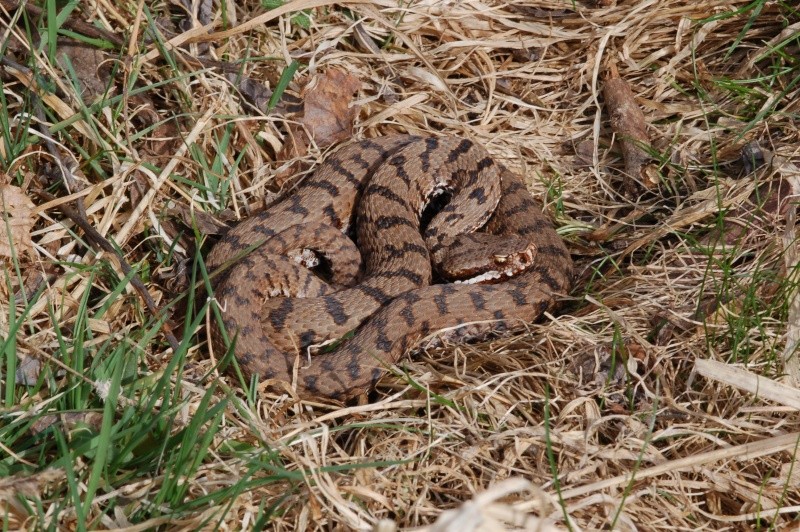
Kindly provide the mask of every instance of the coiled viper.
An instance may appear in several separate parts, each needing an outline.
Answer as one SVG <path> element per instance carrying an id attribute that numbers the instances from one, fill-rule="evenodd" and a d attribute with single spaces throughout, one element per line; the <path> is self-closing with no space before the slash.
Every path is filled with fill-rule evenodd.
<path id="1" fill-rule="evenodd" d="M 235 341 L 235 355 L 245 375 L 292 382 L 296 371 L 298 392 L 302 395 L 344 399 L 368 390 L 399 357 L 432 332 L 473 322 L 492 322 L 508 328 L 533 321 L 556 303 L 556 297 L 569 290 L 572 262 L 564 244 L 519 177 L 494 161 L 485 149 L 467 140 L 455 138 L 392 136 L 353 143 L 328 158 L 315 173 L 288 196 L 239 224 L 217 243 L 206 260 L 210 271 L 235 261 L 215 285 L 215 295 L 222 308 L 227 336 Z M 497 235 L 502 251 L 489 252 L 490 272 L 479 276 L 497 280 L 496 284 L 431 284 L 431 264 L 446 264 L 448 253 L 472 245 L 469 237 L 454 236 L 484 225 L 488 235 Z M 358 222 L 355 233 L 365 261 L 365 275 L 358 285 L 335 291 L 302 268 L 289 268 L 285 253 L 304 247 L 330 255 L 342 253 L 345 262 L 334 282 L 349 280 L 359 267 L 352 246 L 331 235 L 330 227 L 348 233 L 355 218 Z M 443 191 L 452 191 L 452 198 L 428 224 L 422 237 L 419 221 L 430 198 Z M 336 339 L 355 329 L 355 334 L 332 352 L 305 358 L 305 347 Z M 224 333 L 215 327 L 211 337 L 217 349 L 225 349 Z M 525 270 L 508 280 L 505 267 L 520 267 Z M 494 237 L 478 233 L 477 246 L 485 248 L 487 239 Z M 477 332 L 487 331 L 485 323 Z"/>

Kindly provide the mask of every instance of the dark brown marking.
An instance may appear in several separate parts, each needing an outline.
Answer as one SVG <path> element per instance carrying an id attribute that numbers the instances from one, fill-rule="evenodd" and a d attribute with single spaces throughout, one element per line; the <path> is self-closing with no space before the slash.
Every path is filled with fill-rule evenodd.
<path id="1" fill-rule="evenodd" d="M 430 169 L 430 157 L 431 153 L 437 150 L 439 146 L 439 140 L 435 137 L 430 137 L 425 140 L 426 149 L 420 154 L 421 168 L 424 172 L 428 172 Z"/>
<path id="2" fill-rule="evenodd" d="M 414 228 L 415 226 L 414 221 L 398 216 L 380 216 L 376 221 L 376 227 L 380 229 L 388 229 L 399 226 L 404 226 Z"/>
<path id="3" fill-rule="evenodd" d="M 453 163 L 466 153 L 472 148 L 473 144 L 472 142 L 464 138 L 449 154 L 447 160 L 448 163 Z"/>
<path id="4" fill-rule="evenodd" d="M 474 307 L 478 310 L 482 311 L 486 309 L 486 301 L 481 292 L 470 292 L 470 298 Z"/>
<path id="5" fill-rule="evenodd" d="M 408 201 L 395 193 L 392 189 L 386 186 L 380 185 L 370 185 L 367 190 L 367 194 L 375 194 L 386 199 L 395 203 L 405 208 L 408 204 Z"/>
<path id="6" fill-rule="evenodd" d="M 483 205 L 488 199 L 486 195 L 485 189 L 482 187 L 477 187 L 467 196 L 471 199 L 476 200 L 479 205 Z"/>
<path id="7" fill-rule="evenodd" d="M 324 300 L 326 310 L 333 320 L 335 324 L 340 325 L 346 322 L 348 318 L 348 315 L 341 302 L 334 297 L 325 297 Z"/>
<path id="8" fill-rule="evenodd" d="M 280 305 L 275 309 L 269 313 L 268 319 L 274 329 L 280 331 L 284 330 L 285 322 L 290 316 L 294 306 L 293 300 L 289 298 L 282 298 Z"/>

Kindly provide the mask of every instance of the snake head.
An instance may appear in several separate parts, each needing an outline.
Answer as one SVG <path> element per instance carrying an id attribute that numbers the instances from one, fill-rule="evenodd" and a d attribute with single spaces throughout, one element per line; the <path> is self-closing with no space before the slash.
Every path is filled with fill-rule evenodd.
<path id="1" fill-rule="evenodd" d="M 524 272 L 533 264 L 536 253 L 536 246 L 526 238 L 515 236 L 502 236 L 483 233 L 462 234 L 450 241 L 440 264 L 436 265 L 440 274 L 449 281 L 468 284 L 501 282 Z"/>

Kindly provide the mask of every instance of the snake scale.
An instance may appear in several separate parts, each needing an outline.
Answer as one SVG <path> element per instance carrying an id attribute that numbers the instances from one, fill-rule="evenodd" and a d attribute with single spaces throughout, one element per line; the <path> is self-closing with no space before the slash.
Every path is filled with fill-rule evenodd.
<path id="1" fill-rule="evenodd" d="M 433 332 L 461 326 L 461 336 L 481 334 L 498 327 L 512 328 L 535 320 L 569 289 L 573 263 L 564 244 L 520 178 L 495 161 L 484 148 L 466 139 L 395 135 L 352 143 L 332 155 L 292 193 L 234 227 L 213 247 L 205 262 L 209 270 L 225 269 L 214 281 L 214 294 L 222 310 L 224 329 L 211 328 L 214 347 L 224 352 L 226 341 L 235 340 L 234 354 L 245 376 L 294 383 L 300 396 L 346 399 L 368 391 L 395 361 Z M 482 269 L 473 271 L 468 262 L 461 268 L 493 284 L 452 283 L 431 285 L 432 279 L 447 277 L 447 264 L 475 254 L 476 249 L 491 250 L 480 260 Z M 295 263 L 308 249 L 335 262 L 329 284 Z M 330 352 L 306 358 L 306 348 L 339 339 L 351 330 L 356 333 Z M 431 198 L 446 192 L 452 198 L 426 223 L 422 221 Z M 359 255 L 351 241 L 341 235 L 354 232 L 364 263 L 358 283 Z"/>

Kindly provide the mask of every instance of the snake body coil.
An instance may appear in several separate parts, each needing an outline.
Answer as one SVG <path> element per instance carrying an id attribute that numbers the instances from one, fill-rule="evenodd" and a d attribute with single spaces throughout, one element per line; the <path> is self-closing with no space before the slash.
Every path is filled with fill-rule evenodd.
<path id="1" fill-rule="evenodd" d="M 565 246 L 519 177 L 495 162 L 483 148 L 465 139 L 394 136 L 358 142 L 335 153 L 309 178 L 285 198 L 233 228 L 210 252 L 206 265 L 211 271 L 233 261 L 214 287 L 223 312 L 224 332 L 214 327 L 211 337 L 217 349 L 225 349 L 224 335 L 235 340 L 235 355 L 245 375 L 292 382 L 296 371 L 299 394 L 345 399 L 370 389 L 391 364 L 431 332 L 474 322 L 488 322 L 511 328 L 536 319 L 568 289 L 573 265 Z M 356 220 L 356 237 L 364 260 L 364 276 L 357 285 L 341 289 L 332 288 L 304 269 L 292 266 L 286 254 L 310 248 L 332 258 L 342 256 L 331 280 L 337 284 L 351 283 L 358 268 L 358 257 L 349 241 L 337 236 L 349 231 Z M 432 262 L 443 278 L 453 261 L 461 271 L 473 271 L 472 263 L 484 263 L 476 277 L 496 284 L 432 284 Z M 305 347 L 334 340 L 355 329 L 355 335 L 331 352 L 306 359 Z M 421 231 L 421 219 L 430 198 L 444 192 L 453 196 Z M 480 261 L 470 257 L 483 250 Z M 469 234 L 484 225 L 481 233 Z"/>

